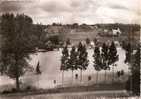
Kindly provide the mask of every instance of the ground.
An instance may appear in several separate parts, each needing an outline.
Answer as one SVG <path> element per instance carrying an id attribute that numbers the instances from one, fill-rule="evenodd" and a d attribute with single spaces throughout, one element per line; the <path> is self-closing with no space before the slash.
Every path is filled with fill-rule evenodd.
<path id="1" fill-rule="evenodd" d="M 60 70 L 61 49 L 60 48 L 58 52 L 58 50 L 46 52 L 40 52 L 31 56 L 31 60 L 29 62 L 34 69 L 35 69 L 36 66 L 39 60 L 40 66 L 40 68 L 42 72 L 41 75 L 36 75 L 35 70 L 32 71 L 34 72 L 28 72 L 23 76 L 20 79 L 23 84 L 22 86 L 29 85 L 34 86 L 38 88 L 44 88 L 42 89 L 51 88 L 62 86 L 62 73 Z M 64 74 L 65 75 L 64 80 L 65 80 L 63 86 L 80 85 L 86 85 L 91 84 L 96 82 L 96 72 L 93 67 L 93 59 L 92 55 L 93 53 L 93 49 L 88 49 L 88 54 L 89 60 L 90 62 L 87 70 L 85 71 L 83 71 L 83 79 L 81 83 L 79 79 L 75 80 L 77 79 L 73 78 L 73 85 L 72 82 L 72 75 L 71 71 L 65 71 Z M 125 55 L 125 51 L 119 47 L 117 48 L 119 56 L 119 60 L 117 63 L 117 67 L 115 67 L 115 71 L 124 69 L 123 70 L 127 73 L 128 73 L 128 65 L 126 64 L 124 64 Z M 5 88 L 9 88 L 14 87 L 15 82 L 11 79 L 6 76 L 0 76 L 0 91 L 4 90 Z M 103 74 L 104 76 L 105 71 L 100 71 L 99 74 L 98 82 L 100 83 L 104 82 L 104 83 L 108 83 L 111 82 L 111 74 L 112 70 L 109 71 L 107 71 L 107 75 L 106 80 L 105 82 L 104 78 Z M 117 79 L 116 80 L 120 81 L 124 81 L 127 79 L 127 75 Z M 88 76 L 90 75 L 92 76 L 92 80 L 90 81 L 88 81 Z M 80 72 L 78 69 L 78 71 L 74 71 L 74 75 L 77 73 L 79 76 Z M 56 80 L 56 83 L 54 83 L 54 80 Z"/>
<path id="2" fill-rule="evenodd" d="M 19 95 L 13 96 L 15 95 L 4 96 L 0 96 L 0 99 L 113 99 L 113 97 L 116 98 L 114 97 L 119 97 L 117 98 L 122 97 L 122 99 L 124 95 L 124 99 L 129 98 L 128 96 L 127 98 L 128 95 L 125 90 L 117 90 L 115 91 L 103 91 L 87 92 L 79 92 L 75 93 L 77 92 L 65 93 L 61 93 L 51 94 L 47 94 L 31 95 Z"/>

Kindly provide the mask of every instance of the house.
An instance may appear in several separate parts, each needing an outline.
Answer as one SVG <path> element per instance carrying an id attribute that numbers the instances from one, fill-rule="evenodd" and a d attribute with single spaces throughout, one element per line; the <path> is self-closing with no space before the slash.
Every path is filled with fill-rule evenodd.
<path id="1" fill-rule="evenodd" d="M 112 29 L 113 36 L 114 35 L 116 36 L 121 35 L 121 31 L 118 27 L 117 29 Z"/>

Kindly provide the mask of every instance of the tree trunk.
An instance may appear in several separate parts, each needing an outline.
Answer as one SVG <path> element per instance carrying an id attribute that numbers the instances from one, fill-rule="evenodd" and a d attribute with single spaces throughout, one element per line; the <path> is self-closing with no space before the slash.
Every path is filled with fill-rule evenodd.
<path id="1" fill-rule="evenodd" d="M 16 80 L 16 88 L 18 92 L 20 89 L 19 77 L 17 75 Z"/>
<path id="2" fill-rule="evenodd" d="M 80 83 L 82 80 L 82 68 L 80 71 Z"/>
<path id="3" fill-rule="evenodd" d="M 16 74 L 16 88 L 18 92 L 20 89 L 19 74 L 19 67 L 17 61 L 18 63 L 18 58 L 16 54 L 15 57 L 15 62 L 16 72 L 15 70 Z"/>
<path id="4" fill-rule="evenodd" d="M 113 75 L 112 80 L 112 84 L 114 81 L 114 66 L 113 64 L 112 71 Z"/>
<path id="5" fill-rule="evenodd" d="M 97 70 L 96 79 L 96 85 L 98 82 L 98 72 Z"/>
<path id="6" fill-rule="evenodd" d="M 105 71 L 105 83 L 106 81 L 106 69 Z"/>
<path id="7" fill-rule="evenodd" d="M 73 69 L 72 71 L 72 85 L 73 83 Z"/>
<path id="8" fill-rule="evenodd" d="M 62 72 L 62 87 L 64 83 L 64 69 Z"/>

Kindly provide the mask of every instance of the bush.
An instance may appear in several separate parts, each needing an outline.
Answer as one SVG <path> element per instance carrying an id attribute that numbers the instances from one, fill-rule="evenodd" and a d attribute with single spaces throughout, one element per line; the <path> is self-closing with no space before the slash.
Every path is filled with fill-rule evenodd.
<path id="1" fill-rule="evenodd" d="M 16 88 L 12 88 L 11 93 L 17 92 L 17 89 Z"/>
<path id="2" fill-rule="evenodd" d="M 26 89 L 27 91 L 32 89 L 32 87 L 31 86 L 27 86 Z"/>
<path id="3" fill-rule="evenodd" d="M 5 90 L 1 93 L 3 94 L 7 94 L 11 92 L 7 90 L 6 90 Z"/>

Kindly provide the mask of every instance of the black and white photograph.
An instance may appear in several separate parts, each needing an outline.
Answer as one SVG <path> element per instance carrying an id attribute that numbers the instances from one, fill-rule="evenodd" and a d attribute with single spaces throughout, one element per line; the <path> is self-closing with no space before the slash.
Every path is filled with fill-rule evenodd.
<path id="1" fill-rule="evenodd" d="M 141 0 L 0 0 L 0 99 L 140 99 L 141 91 L 140 93 L 141 83 L 140 55 L 141 45 Z"/>

